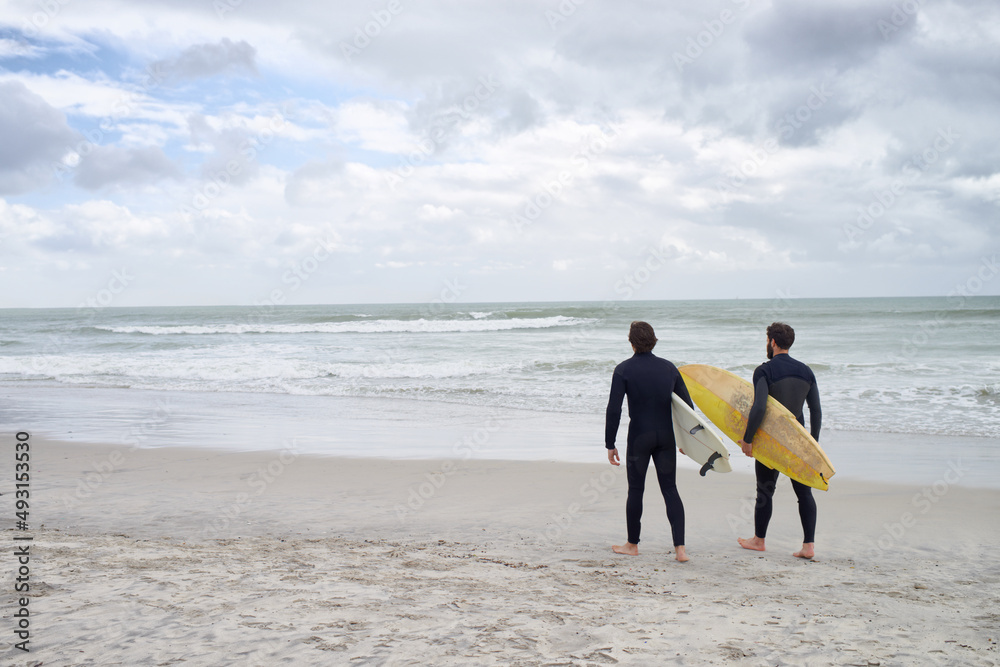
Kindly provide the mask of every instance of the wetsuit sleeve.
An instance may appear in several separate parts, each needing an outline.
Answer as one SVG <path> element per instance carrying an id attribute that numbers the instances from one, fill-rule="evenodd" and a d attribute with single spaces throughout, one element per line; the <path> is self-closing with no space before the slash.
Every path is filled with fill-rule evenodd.
<path id="1" fill-rule="evenodd" d="M 768 395 L 769 395 L 767 379 L 762 373 L 756 380 L 753 405 L 749 413 L 747 427 L 743 438 L 744 442 L 752 443 L 754 437 L 763 420 L 765 414 Z"/>
<path id="2" fill-rule="evenodd" d="M 673 390 L 687 405 L 693 409 L 695 407 L 690 396 L 683 378 L 678 372 Z"/>
<path id="3" fill-rule="evenodd" d="M 607 449 L 615 449 L 615 441 L 621 418 L 622 403 L 625 395 L 626 384 L 624 378 L 617 372 L 615 372 L 612 379 L 611 390 L 606 411 L 606 424 L 605 441 Z"/>
<path id="4" fill-rule="evenodd" d="M 810 412 L 810 427 L 812 437 L 818 442 L 822 419 L 822 413 L 820 404 L 819 393 L 817 384 L 813 382 L 806 397 L 806 401 Z"/>

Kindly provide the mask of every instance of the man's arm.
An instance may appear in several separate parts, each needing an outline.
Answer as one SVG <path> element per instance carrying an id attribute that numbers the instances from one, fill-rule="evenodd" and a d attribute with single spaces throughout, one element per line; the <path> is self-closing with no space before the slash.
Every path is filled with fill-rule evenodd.
<path id="1" fill-rule="evenodd" d="M 610 394 L 606 412 L 606 423 L 605 438 L 606 448 L 610 450 L 616 449 L 615 442 L 621 418 L 622 404 L 625 394 L 626 384 L 624 379 L 617 371 L 613 375 Z"/>
<path id="2" fill-rule="evenodd" d="M 747 428 L 742 439 L 738 443 L 745 455 L 752 456 L 752 441 L 763 420 L 766 410 L 767 399 L 769 394 L 766 376 L 762 373 L 758 376 L 755 371 L 756 380 L 754 387 L 754 401 L 748 416 Z"/>
<path id="3" fill-rule="evenodd" d="M 767 381 L 765 376 L 763 374 L 756 380 L 754 388 L 754 401 L 748 416 L 747 427 L 743 439 L 747 443 L 752 443 L 753 439 L 763 420 L 766 410 L 767 399 L 769 394 Z"/>
<path id="4" fill-rule="evenodd" d="M 822 414 L 817 383 L 813 382 L 807 395 L 806 400 L 810 414 L 810 428 L 812 437 L 818 442 L 822 420 Z"/>
<path id="5" fill-rule="evenodd" d="M 690 396 L 682 375 L 678 372 L 676 381 L 673 389 L 673 393 L 676 393 L 687 405 L 693 409 L 695 407 Z"/>

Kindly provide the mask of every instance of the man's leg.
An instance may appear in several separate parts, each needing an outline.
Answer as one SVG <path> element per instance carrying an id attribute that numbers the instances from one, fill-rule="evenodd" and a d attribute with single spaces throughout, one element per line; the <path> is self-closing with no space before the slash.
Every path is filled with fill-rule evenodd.
<path id="1" fill-rule="evenodd" d="M 755 461 L 755 469 L 757 484 L 757 493 L 755 511 L 755 536 L 750 539 L 738 538 L 740 545 L 747 549 L 761 551 L 765 550 L 764 543 L 768 526 L 772 515 L 772 500 L 779 474 L 777 470 L 773 470 L 764 465 L 759 461 Z"/>
<path id="2" fill-rule="evenodd" d="M 646 473 L 648 469 L 652 450 L 655 445 L 655 432 L 651 432 L 636 437 L 635 441 L 628 444 L 626 452 L 626 468 L 628 483 L 628 493 L 626 505 L 626 516 L 628 536 L 627 544 L 619 546 L 617 545 L 612 548 L 617 553 L 633 555 L 638 553 L 637 546 L 639 542 L 641 529 L 641 520 Z"/>
<path id="3" fill-rule="evenodd" d="M 672 432 L 660 431 L 657 435 L 657 445 L 652 454 L 652 459 L 655 466 L 659 486 L 666 505 L 667 516 L 671 526 L 673 543 L 677 552 L 677 560 L 686 561 L 687 557 L 684 547 L 685 543 L 685 516 L 683 504 L 676 486 L 676 447 Z"/>
<path id="4" fill-rule="evenodd" d="M 799 513 L 803 529 L 804 538 L 802 550 L 793 554 L 797 557 L 808 559 L 814 558 L 815 529 L 817 518 L 817 506 L 811 488 L 794 480 L 791 480 L 793 488 L 798 499 Z"/>

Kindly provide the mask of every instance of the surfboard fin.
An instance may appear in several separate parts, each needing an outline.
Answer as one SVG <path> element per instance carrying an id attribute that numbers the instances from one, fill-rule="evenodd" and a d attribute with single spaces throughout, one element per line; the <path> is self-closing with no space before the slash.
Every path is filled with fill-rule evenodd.
<path id="1" fill-rule="evenodd" d="M 704 430 L 704 425 L 703 427 L 700 423 L 688 431 L 692 436 L 701 430 Z"/>
<path id="2" fill-rule="evenodd" d="M 722 458 L 721 454 L 717 452 L 713 452 L 706 463 L 702 467 L 700 470 L 700 475 L 704 477 L 707 474 L 708 470 L 714 469 L 714 463 L 717 459 Z"/>

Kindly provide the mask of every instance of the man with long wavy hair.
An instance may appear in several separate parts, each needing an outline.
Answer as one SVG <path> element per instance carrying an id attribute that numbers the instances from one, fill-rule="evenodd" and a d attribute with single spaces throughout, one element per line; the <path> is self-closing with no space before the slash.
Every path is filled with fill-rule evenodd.
<path id="1" fill-rule="evenodd" d="M 646 476 L 651 459 L 654 463 L 661 492 L 665 500 L 677 561 L 684 562 L 688 560 L 685 547 L 685 520 L 683 504 L 676 487 L 676 445 L 673 431 L 671 395 L 676 392 L 689 406 L 693 404 L 683 380 L 674 363 L 651 354 L 657 341 L 652 326 L 645 322 L 635 321 L 631 325 L 628 339 L 635 354 L 615 368 L 606 415 L 606 432 L 605 439 L 609 462 L 613 465 L 621 465 L 615 441 L 620 421 L 623 398 L 627 396 L 629 409 L 629 426 L 627 438 L 626 465 L 628 488 L 626 511 L 628 537 L 626 544 L 613 546 L 613 552 L 637 556 Z"/>

